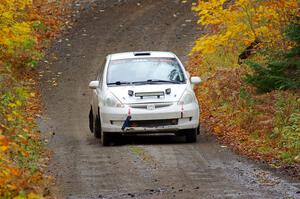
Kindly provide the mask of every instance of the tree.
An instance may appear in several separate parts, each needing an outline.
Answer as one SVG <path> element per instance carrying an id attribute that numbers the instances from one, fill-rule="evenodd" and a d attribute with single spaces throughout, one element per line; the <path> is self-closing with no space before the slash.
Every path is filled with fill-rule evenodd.
<path id="1" fill-rule="evenodd" d="M 297 0 L 239 0 L 232 1 L 226 0 L 198 0 L 198 4 L 193 9 L 197 13 L 199 18 L 198 23 L 206 30 L 202 36 L 197 39 L 194 47 L 191 53 L 200 53 L 203 60 L 202 68 L 206 68 L 239 67 L 238 62 L 238 57 L 245 49 L 256 41 L 260 41 L 257 47 L 262 48 L 268 48 L 277 51 L 281 49 L 285 49 L 289 46 L 284 37 L 285 28 L 291 20 L 293 16 L 299 15 L 299 8 Z"/>
<path id="2" fill-rule="evenodd" d="M 256 87 L 260 92 L 268 92 L 274 90 L 299 89 L 300 87 L 300 23 L 294 22 L 287 28 L 286 35 L 287 39 L 295 43 L 295 46 L 286 52 L 280 52 L 282 59 L 278 61 L 271 61 L 264 65 L 254 62 L 249 62 L 249 66 L 253 69 L 253 73 L 246 76 L 245 80 L 249 83 Z"/>

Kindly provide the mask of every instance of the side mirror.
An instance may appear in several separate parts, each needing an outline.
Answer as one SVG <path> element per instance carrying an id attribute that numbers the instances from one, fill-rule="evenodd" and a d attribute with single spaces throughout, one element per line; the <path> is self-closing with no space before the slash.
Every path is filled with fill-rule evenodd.
<path id="1" fill-rule="evenodd" d="M 191 84 L 196 85 L 200 83 L 202 82 L 200 81 L 202 81 L 200 77 L 196 76 L 192 77 L 191 78 Z"/>
<path id="2" fill-rule="evenodd" d="M 91 81 L 89 84 L 89 88 L 94 89 L 98 88 L 99 86 L 99 81 Z"/>

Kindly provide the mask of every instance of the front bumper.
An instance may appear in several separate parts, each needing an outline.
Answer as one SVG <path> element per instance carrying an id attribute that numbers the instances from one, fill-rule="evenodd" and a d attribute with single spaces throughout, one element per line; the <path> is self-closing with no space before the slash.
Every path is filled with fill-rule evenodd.
<path id="1" fill-rule="evenodd" d="M 121 108 L 104 107 L 100 110 L 101 126 L 103 131 L 106 132 L 129 134 L 142 133 L 159 133 L 172 132 L 176 133 L 178 131 L 186 129 L 191 129 L 198 128 L 199 124 L 199 107 L 197 103 L 193 103 L 186 105 L 182 106 L 175 103 L 167 107 L 159 108 L 152 110 L 143 109 L 137 108 L 133 108 L 126 104 L 125 107 Z M 159 120 L 163 120 L 178 119 L 177 124 L 159 126 L 143 127 L 144 126 L 136 127 L 128 127 L 123 130 L 122 131 L 122 127 L 128 115 L 128 110 L 130 109 L 131 121 Z"/>

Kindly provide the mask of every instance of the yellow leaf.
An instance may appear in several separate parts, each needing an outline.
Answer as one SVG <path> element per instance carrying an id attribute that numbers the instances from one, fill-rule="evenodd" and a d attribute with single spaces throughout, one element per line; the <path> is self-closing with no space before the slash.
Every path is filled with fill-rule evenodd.
<path id="1" fill-rule="evenodd" d="M 21 106 L 22 104 L 23 103 L 19 100 L 17 100 L 16 103 L 17 106 Z"/>
<path id="2" fill-rule="evenodd" d="M 10 122 L 14 120 L 13 116 L 11 115 L 7 115 L 7 121 L 9 121 Z"/>
<path id="3" fill-rule="evenodd" d="M 9 102 L 8 107 L 12 108 L 16 107 L 16 104 L 14 103 L 10 103 Z"/>
<path id="4" fill-rule="evenodd" d="M 31 192 L 31 193 L 28 194 L 27 199 L 37 199 L 42 198 L 36 194 Z"/>
<path id="5" fill-rule="evenodd" d="M 8 146 L 2 146 L 0 147 L 1 151 L 5 152 L 6 150 L 7 152 Z"/>
<path id="6" fill-rule="evenodd" d="M 219 126 L 215 126 L 217 127 L 214 127 L 214 132 L 218 134 L 220 134 L 222 131 L 220 127 Z"/>

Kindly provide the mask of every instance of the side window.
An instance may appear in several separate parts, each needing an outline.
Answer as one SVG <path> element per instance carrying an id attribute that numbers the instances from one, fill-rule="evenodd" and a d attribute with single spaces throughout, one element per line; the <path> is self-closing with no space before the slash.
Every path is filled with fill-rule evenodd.
<path id="1" fill-rule="evenodd" d="M 104 61 L 100 66 L 100 68 L 97 74 L 97 79 L 100 83 L 100 85 L 99 85 L 101 89 L 103 82 L 103 73 L 106 62 L 106 58 Z"/>

